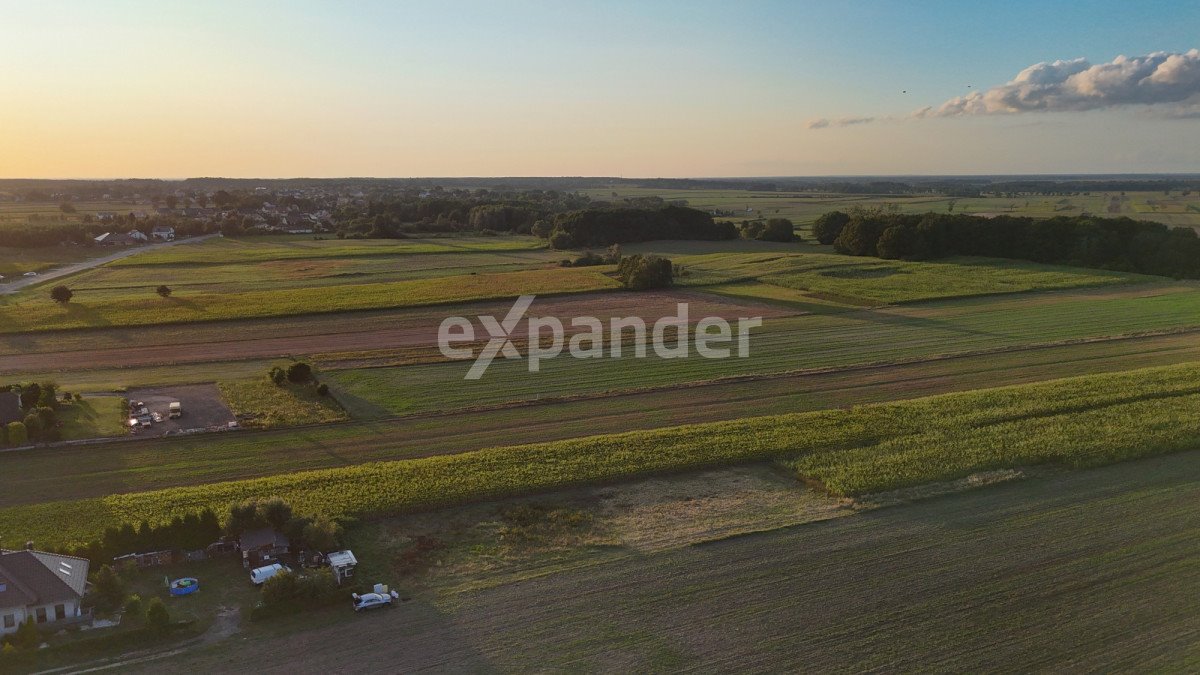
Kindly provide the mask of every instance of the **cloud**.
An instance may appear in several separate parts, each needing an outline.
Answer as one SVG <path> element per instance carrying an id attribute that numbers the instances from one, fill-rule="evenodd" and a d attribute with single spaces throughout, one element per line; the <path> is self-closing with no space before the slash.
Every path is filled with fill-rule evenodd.
<path id="1" fill-rule="evenodd" d="M 912 114 L 917 118 L 1097 110 L 1121 106 L 1142 105 L 1178 104 L 1200 95 L 1200 50 L 1193 49 L 1183 53 L 1158 52 L 1134 57 L 1119 56 L 1111 62 L 1093 65 L 1083 58 L 1039 63 L 1024 69 L 1010 82 L 987 90 L 951 99 L 936 107 L 925 107 Z"/>
<path id="2" fill-rule="evenodd" d="M 824 129 L 832 126 L 839 127 L 867 124 L 876 121 L 876 117 L 843 117 L 834 119 L 824 118 L 816 118 L 808 121 L 806 125 L 808 129 Z"/>

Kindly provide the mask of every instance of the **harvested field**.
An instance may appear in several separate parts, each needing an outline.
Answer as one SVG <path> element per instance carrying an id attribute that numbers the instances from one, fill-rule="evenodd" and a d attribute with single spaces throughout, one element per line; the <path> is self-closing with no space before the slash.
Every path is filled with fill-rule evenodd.
<path id="1" fill-rule="evenodd" d="M 818 523 L 596 564 L 483 590 L 416 599 L 397 611 L 358 620 L 346 619 L 290 635 L 258 631 L 145 666 L 142 671 L 293 672 L 295 664 L 262 662 L 255 655 L 310 650 L 307 668 L 348 672 L 451 670 L 518 672 L 557 670 L 600 672 L 671 671 L 941 671 L 1190 670 L 1200 658 L 1200 618 L 1193 599 L 1200 593 L 1200 528 L 1193 509 L 1200 497 L 1200 454 L 1192 453 L 1034 479 Z"/>
<path id="2" fill-rule="evenodd" d="M 173 327 L 105 329 L 76 333 L 10 336 L 0 339 L 0 373 L 43 371 L 52 363 L 54 370 L 64 370 L 161 364 L 177 364 L 310 354 L 435 346 L 438 327 L 446 316 L 506 315 L 512 302 L 490 302 L 445 307 L 308 317 L 304 319 L 264 319 Z M 739 316 L 793 316 L 799 311 L 751 301 L 732 300 L 693 291 L 675 290 L 638 293 L 618 292 L 539 298 L 531 307 L 528 315 L 570 317 L 588 315 L 605 321 L 614 316 L 643 316 L 651 321 L 675 313 L 677 302 L 688 302 L 693 318 L 714 315 L 735 319 Z M 136 350 L 128 349 L 131 342 L 140 344 Z M 525 332 L 524 321 L 517 328 L 518 333 Z"/>

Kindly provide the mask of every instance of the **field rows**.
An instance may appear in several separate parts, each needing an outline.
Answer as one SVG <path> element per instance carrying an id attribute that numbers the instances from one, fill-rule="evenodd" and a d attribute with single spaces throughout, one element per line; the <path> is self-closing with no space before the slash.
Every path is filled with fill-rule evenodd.
<path id="1" fill-rule="evenodd" d="M 753 418 L 439 456 L 289 474 L 264 478 L 0 509 L 0 529 L 55 545 L 80 544 L 111 526 L 146 520 L 157 522 L 209 507 L 224 511 L 229 504 L 251 496 L 283 495 L 303 512 L 348 517 L 412 510 L 651 473 L 767 459 L 799 458 L 793 468 L 824 481 L 834 494 L 853 495 L 958 478 L 982 470 L 1050 462 L 1075 466 L 1087 466 L 1193 448 L 1200 444 L 1200 366 L 1186 365 L 971 392 L 849 409 Z"/>

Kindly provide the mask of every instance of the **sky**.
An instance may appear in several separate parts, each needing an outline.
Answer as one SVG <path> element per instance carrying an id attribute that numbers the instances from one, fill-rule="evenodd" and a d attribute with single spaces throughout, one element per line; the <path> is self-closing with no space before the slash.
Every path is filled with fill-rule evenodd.
<path id="1" fill-rule="evenodd" d="M 112 178 L 119 177 L 551 176 L 700 177 L 729 176 L 1200 172 L 1200 51 L 1200 2 L 1058 1 L 641 1 L 340 2 L 44 0 L 0 0 L 0 177 Z"/>

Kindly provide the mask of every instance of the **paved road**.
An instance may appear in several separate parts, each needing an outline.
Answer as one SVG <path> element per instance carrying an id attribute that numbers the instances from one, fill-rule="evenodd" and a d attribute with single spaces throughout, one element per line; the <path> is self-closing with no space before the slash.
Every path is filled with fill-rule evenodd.
<path id="1" fill-rule="evenodd" d="M 28 287 L 97 267 L 111 262 L 143 252 L 181 244 L 200 242 L 220 235 L 213 234 L 142 246 L 128 247 L 107 255 L 64 266 L 40 273 L 36 276 L 30 277 L 21 276 L 0 284 L 0 295 L 12 294 Z"/>

